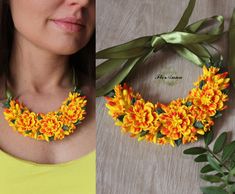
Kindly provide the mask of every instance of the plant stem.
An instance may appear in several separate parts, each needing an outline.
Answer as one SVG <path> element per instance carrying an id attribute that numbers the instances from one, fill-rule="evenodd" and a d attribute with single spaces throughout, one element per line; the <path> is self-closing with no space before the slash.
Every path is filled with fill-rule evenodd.
<path id="1" fill-rule="evenodd" d="M 226 165 L 222 163 L 218 157 L 212 152 L 208 146 L 206 146 L 207 151 L 216 159 L 219 163 L 220 164 L 229 172 L 230 170 Z"/>

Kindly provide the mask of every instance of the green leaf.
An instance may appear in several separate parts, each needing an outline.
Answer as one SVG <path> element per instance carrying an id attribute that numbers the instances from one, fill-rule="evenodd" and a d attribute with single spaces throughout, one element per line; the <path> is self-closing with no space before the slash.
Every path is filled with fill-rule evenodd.
<path id="1" fill-rule="evenodd" d="M 203 167 L 200 171 L 202 173 L 206 173 L 214 171 L 214 167 L 213 169 L 210 164 L 207 164 L 207 165 Z"/>
<path id="2" fill-rule="evenodd" d="M 216 173 L 215 176 L 222 177 L 225 175 L 227 175 L 224 171 L 224 174 L 220 173 Z"/>
<path id="3" fill-rule="evenodd" d="M 134 105 L 136 101 L 136 98 L 132 98 L 131 101 L 131 105 Z"/>
<path id="4" fill-rule="evenodd" d="M 49 140 L 50 142 L 54 140 L 54 136 L 50 136 L 52 137 L 49 137 Z"/>
<path id="5" fill-rule="evenodd" d="M 201 80 L 199 84 L 199 89 L 200 87 L 201 91 L 206 82 L 203 80 Z"/>
<path id="6" fill-rule="evenodd" d="M 33 131 L 31 130 L 26 130 L 25 133 L 27 134 L 29 134 Z"/>
<path id="7" fill-rule="evenodd" d="M 113 90 L 111 90 L 106 96 L 113 98 L 115 95 L 115 91 Z"/>
<path id="8" fill-rule="evenodd" d="M 42 120 L 43 119 L 40 114 L 39 116 L 38 114 L 37 118 L 38 120 Z"/>
<path id="9" fill-rule="evenodd" d="M 223 90 L 222 89 L 222 93 L 228 95 L 230 90 L 227 88 Z"/>
<path id="10" fill-rule="evenodd" d="M 214 175 L 201 175 L 200 177 L 204 180 L 209 182 L 214 183 L 222 182 L 223 180 L 222 181 L 221 177 Z"/>
<path id="11" fill-rule="evenodd" d="M 215 115 L 214 114 L 213 118 L 218 118 L 222 116 L 222 113 L 218 111 L 217 111 Z"/>
<path id="12" fill-rule="evenodd" d="M 123 120 L 125 115 L 120 115 L 120 117 L 119 115 L 117 119 L 122 122 L 123 122 Z"/>
<path id="13" fill-rule="evenodd" d="M 78 125 L 82 123 L 81 120 L 77 120 L 74 124 L 74 125 Z"/>
<path id="14" fill-rule="evenodd" d="M 235 175 L 235 166 L 229 173 L 232 175 Z"/>
<path id="15" fill-rule="evenodd" d="M 81 89 L 76 86 L 75 86 L 73 90 L 73 92 L 78 93 L 82 96 L 84 96 L 84 94 L 83 94 Z"/>
<path id="16" fill-rule="evenodd" d="M 192 106 L 192 102 L 188 101 L 184 104 L 188 107 L 191 106 Z"/>
<path id="17" fill-rule="evenodd" d="M 204 141 L 207 146 L 212 142 L 214 134 L 213 130 L 211 130 L 207 133 L 206 134 L 204 137 Z"/>
<path id="18" fill-rule="evenodd" d="M 235 141 L 230 142 L 232 143 L 226 145 L 223 150 L 222 157 L 222 161 L 224 161 L 228 159 L 234 154 L 235 150 Z"/>
<path id="19" fill-rule="evenodd" d="M 68 100 L 66 103 L 67 107 L 71 102 L 71 100 Z"/>
<path id="20" fill-rule="evenodd" d="M 161 134 L 161 132 L 158 132 L 156 136 L 158 137 L 156 138 L 161 138 L 165 136 L 166 135 Z"/>
<path id="21" fill-rule="evenodd" d="M 229 194 L 221 188 L 219 187 L 213 186 L 209 186 L 207 187 L 201 187 L 201 191 L 205 194 Z"/>
<path id="22" fill-rule="evenodd" d="M 195 147 L 191 148 L 184 150 L 183 154 L 184 153 L 185 154 L 192 155 L 196 155 L 205 153 L 207 150 L 205 148 L 199 147 Z"/>
<path id="23" fill-rule="evenodd" d="M 178 146 L 180 146 L 182 143 L 182 139 L 177 139 L 179 140 L 175 140 L 175 144 Z"/>
<path id="24" fill-rule="evenodd" d="M 165 113 L 165 112 L 162 108 L 158 107 L 156 110 L 157 113 L 160 114 Z"/>
<path id="25" fill-rule="evenodd" d="M 64 131 L 68 130 L 70 128 L 66 125 L 63 125 L 62 128 Z"/>
<path id="26" fill-rule="evenodd" d="M 205 126 L 201 123 L 203 122 L 198 121 L 194 121 L 196 122 L 192 125 L 196 128 L 201 129 L 205 128 L 203 127 Z"/>
<path id="27" fill-rule="evenodd" d="M 216 154 L 222 151 L 223 148 L 227 139 L 227 134 L 228 133 L 224 132 L 216 139 L 213 149 L 213 153 Z"/>
<path id="28" fill-rule="evenodd" d="M 202 154 L 198 156 L 193 160 L 196 162 L 207 162 L 208 161 L 207 158 L 207 154 Z"/>
<path id="29" fill-rule="evenodd" d="M 142 137 L 149 133 L 149 131 L 148 130 L 144 131 L 144 130 L 140 132 L 139 135 L 141 137 Z"/>
<path id="30" fill-rule="evenodd" d="M 7 101 L 3 103 L 3 108 L 10 108 L 10 101 L 8 99 Z"/>
<path id="31" fill-rule="evenodd" d="M 55 115 L 59 116 L 63 114 L 61 112 L 56 112 L 58 113 Z"/>
<path id="32" fill-rule="evenodd" d="M 212 168 L 213 168 L 218 171 L 221 172 L 221 168 L 218 163 L 213 159 L 215 158 L 212 158 L 212 156 L 208 154 L 207 157 L 207 159 Z"/>
<path id="33" fill-rule="evenodd" d="M 235 184 L 233 184 L 230 188 L 231 193 L 232 192 L 235 192 Z"/>

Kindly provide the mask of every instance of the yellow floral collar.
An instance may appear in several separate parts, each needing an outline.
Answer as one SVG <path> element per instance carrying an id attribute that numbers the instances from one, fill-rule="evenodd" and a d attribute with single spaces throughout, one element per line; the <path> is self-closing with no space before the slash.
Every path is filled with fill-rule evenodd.
<path id="1" fill-rule="evenodd" d="M 222 68 L 209 65 L 203 65 L 203 75 L 200 76 L 198 81 L 194 83 L 195 87 L 191 90 L 186 98 L 180 98 L 172 101 L 167 105 L 159 103 L 155 104 L 144 100 L 139 93 L 135 93 L 125 82 L 123 85 L 116 85 L 113 91 L 109 95 L 104 98 L 107 100 L 106 106 L 109 110 L 109 114 L 114 118 L 115 124 L 121 127 L 122 132 L 129 133 L 131 137 L 137 137 L 138 141 L 145 140 L 149 142 L 161 144 L 170 144 L 173 146 L 196 141 L 198 137 L 204 135 L 209 132 L 214 124 L 213 119 L 221 116 L 221 111 L 226 108 L 225 102 L 228 101 L 227 89 L 229 86 L 228 72 L 222 72 Z"/>
<path id="2" fill-rule="evenodd" d="M 32 112 L 25 106 L 16 99 L 11 96 L 8 97 L 7 101 L 3 103 L 4 111 L 4 115 L 10 126 L 12 127 L 21 134 L 38 140 L 47 140 L 45 141 L 60 140 L 64 138 L 64 137 L 73 133 L 77 126 L 85 117 L 86 112 L 85 107 L 87 102 L 86 97 L 81 95 L 77 88 L 75 87 L 74 91 L 70 92 L 68 97 L 62 104 L 58 111 L 50 112 L 46 114 L 42 113 L 36 113 Z"/>

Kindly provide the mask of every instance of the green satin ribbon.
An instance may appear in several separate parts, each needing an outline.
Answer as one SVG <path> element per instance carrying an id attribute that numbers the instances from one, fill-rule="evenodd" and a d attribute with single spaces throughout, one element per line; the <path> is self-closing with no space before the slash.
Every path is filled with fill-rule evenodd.
<path id="1" fill-rule="evenodd" d="M 96 95 L 101 96 L 106 94 L 112 90 L 115 86 L 123 81 L 133 69 L 137 65 L 146 61 L 150 56 L 164 47 L 168 47 L 171 48 L 183 57 L 195 64 L 201 66 L 204 64 L 210 63 L 218 59 L 221 59 L 221 55 L 217 51 L 213 53 L 209 50 L 215 50 L 210 44 L 219 38 L 223 34 L 224 26 L 224 20 L 223 16 L 214 16 L 210 18 L 206 18 L 198 21 L 188 26 L 188 22 L 194 8 L 196 0 L 190 0 L 188 5 L 184 13 L 179 22 L 173 31 L 150 36 L 142 37 L 123 44 L 108 48 L 100 51 L 96 53 L 96 59 L 106 59 L 106 61 L 100 64 L 96 69 L 96 80 L 97 80 L 106 76 L 121 68 L 115 76 L 101 87 L 96 89 Z M 212 23 L 213 23 L 212 28 L 206 29 Z M 203 34 L 198 32 L 204 30 Z"/>
<path id="2" fill-rule="evenodd" d="M 229 31 L 228 30 L 229 38 L 228 36 L 229 44 L 228 42 L 229 46 L 229 55 L 228 66 L 230 77 L 234 88 L 235 86 L 235 10 L 234 8 L 233 13 L 230 24 Z"/>

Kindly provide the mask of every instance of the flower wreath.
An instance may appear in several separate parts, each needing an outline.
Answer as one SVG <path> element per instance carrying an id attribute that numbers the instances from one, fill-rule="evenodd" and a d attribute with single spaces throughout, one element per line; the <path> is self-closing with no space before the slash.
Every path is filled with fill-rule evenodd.
<path id="1" fill-rule="evenodd" d="M 167 105 L 159 103 L 155 104 L 144 100 L 139 93 L 135 93 L 126 83 L 115 86 L 114 90 L 110 95 L 105 97 L 107 101 L 106 106 L 109 110 L 109 113 L 115 121 L 116 125 L 120 126 L 123 132 L 131 133 L 131 137 L 137 137 L 139 141 L 144 140 L 155 143 L 162 144 L 170 144 L 173 146 L 183 143 L 183 144 L 196 141 L 199 135 L 203 135 L 209 131 L 214 124 L 213 119 L 221 116 L 221 111 L 226 108 L 225 102 L 228 101 L 228 96 L 226 93 L 226 89 L 228 88 L 229 84 L 228 72 L 220 73 L 220 68 L 209 65 L 203 65 L 203 75 L 200 76 L 198 81 L 194 83 L 195 87 L 189 93 L 187 97 L 182 99 L 180 98 L 172 101 Z"/>

